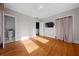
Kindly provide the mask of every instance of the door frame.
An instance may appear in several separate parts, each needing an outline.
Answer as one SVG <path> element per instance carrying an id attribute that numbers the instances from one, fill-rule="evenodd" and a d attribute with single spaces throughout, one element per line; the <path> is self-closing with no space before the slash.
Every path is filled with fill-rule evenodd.
<path id="1" fill-rule="evenodd" d="M 4 42 L 4 48 L 5 46 L 5 42 L 6 44 L 5 39 L 6 39 L 5 36 L 5 16 L 10 16 L 15 18 L 16 21 L 16 16 L 9 14 L 5 13 L 4 16 L 4 24 L 3 22 L 4 26 L 4 32 L 3 30 L 4 34 L 4 39 L 3 44 Z M 15 32 L 16 35 L 16 30 Z M 16 27 L 14 28 L 16 29 Z M 16 40 L 16 39 L 15 38 L 15 40 Z"/>
<path id="2" fill-rule="evenodd" d="M 56 24 L 56 19 L 66 17 L 71 16 L 72 18 L 73 25 L 72 23 L 73 28 L 72 37 L 72 41 L 68 43 L 74 43 L 74 39 L 73 41 L 74 37 L 74 23 L 75 19 L 74 21 L 74 15 L 72 14 L 70 15 L 66 15 L 59 17 L 55 18 L 55 22 Z M 55 27 L 56 29 L 56 26 Z"/>

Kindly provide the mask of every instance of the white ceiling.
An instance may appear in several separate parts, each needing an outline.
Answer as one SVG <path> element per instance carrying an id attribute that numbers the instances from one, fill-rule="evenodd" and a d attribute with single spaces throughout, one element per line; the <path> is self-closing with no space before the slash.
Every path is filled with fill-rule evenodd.
<path id="1" fill-rule="evenodd" d="M 5 3 L 5 7 L 18 12 L 28 15 L 34 17 L 43 18 L 48 17 L 52 15 L 53 15 L 66 11 L 74 8 L 79 7 L 79 4 L 77 3 Z"/>

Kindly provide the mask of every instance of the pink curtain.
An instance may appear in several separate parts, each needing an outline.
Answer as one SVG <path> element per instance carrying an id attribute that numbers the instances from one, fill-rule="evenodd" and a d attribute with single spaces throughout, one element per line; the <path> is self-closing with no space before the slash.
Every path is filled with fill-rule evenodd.
<path id="1" fill-rule="evenodd" d="M 56 20 L 56 37 L 57 39 L 61 39 L 68 42 L 72 42 L 73 36 L 73 21 L 72 16 L 67 16 L 69 17 L 60 18 Z"/>
<path id="2" fill-rule="evenodd" d="M 60 39 L 63 40 L 63 28 L 62 30 L 63 25 L 62 20 L 58 19 L 56 21 L 56 38 L 58 39 L 62 38 Z M 62 18 L 61 17 L 61 19 L 62 19 Z"/>

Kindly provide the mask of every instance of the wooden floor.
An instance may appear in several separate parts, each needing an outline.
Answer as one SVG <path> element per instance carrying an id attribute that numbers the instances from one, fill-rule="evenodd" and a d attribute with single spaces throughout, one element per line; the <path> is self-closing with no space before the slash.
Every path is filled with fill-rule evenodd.
<path id="1" fill-rule="evenodd" d="M 58 40 L 46 37 L 41 36 L 37 36 L 35 37 L 28 39 L 30 40 L 18 41 L 10 43 L 7 43 L 4 49 L 0 49 L 0 55 L 3 56 L 79 56 L 79 45 L 77 44 L 73 44 L 61 41 L 62 40 Z"/>

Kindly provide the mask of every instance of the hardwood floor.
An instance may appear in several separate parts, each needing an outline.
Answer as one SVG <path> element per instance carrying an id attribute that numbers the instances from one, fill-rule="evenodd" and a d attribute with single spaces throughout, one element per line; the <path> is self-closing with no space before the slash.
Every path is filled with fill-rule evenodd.
<path id="1" fill-rule="evenodd" d="M 55 39 L 42 36 L 38 36 L 34 37 L 29 39 L 30 40 L 19 41 L 8 43 L 6 44 L 5 48 L 1 48 L 3 49 L 0 48 L 0 54 L 2 56 L 79 56 L 79 51 L 78 53 L 79 49 L 79 45 L 77 44 L 73 44 L 61 41 L 62 40 L 57 40 Z"/>

